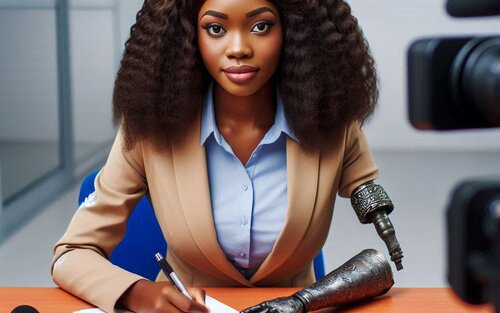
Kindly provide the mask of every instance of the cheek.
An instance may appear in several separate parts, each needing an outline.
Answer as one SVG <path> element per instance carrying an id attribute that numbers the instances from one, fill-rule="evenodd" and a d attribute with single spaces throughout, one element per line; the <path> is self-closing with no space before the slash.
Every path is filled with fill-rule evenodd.
<path id="1" fill-rule="evenodd" d="M 198 41 L 198 45 L 200 52 L 200 54 L 204 63 L 207 63 L 207 59 L 208 61 L 209 59 L 210 50 L 207 44 L 204 40 L 199 38 Z"/>
<path id="2" fill-rule="evenodd" d="M 214 43 L 207 40 L 203 36 L 198 38 L 198 44 L 201 56 L 205 65 L 210 72 L 217 69 L 218 68 L 219 58 L 220 55 L 217 51 L 217 45 L 214 45 Z"/>
<path id="3" fill-rule="evenodd" d="M 279 38 L 273 39 L 268 42 L 264 45 L 263 46 L 261 52 L 267 61 L 267 63 L 275 68 L 278 65 L 280 58 L 282 46 L 282 41 L 280 37 Z"/>

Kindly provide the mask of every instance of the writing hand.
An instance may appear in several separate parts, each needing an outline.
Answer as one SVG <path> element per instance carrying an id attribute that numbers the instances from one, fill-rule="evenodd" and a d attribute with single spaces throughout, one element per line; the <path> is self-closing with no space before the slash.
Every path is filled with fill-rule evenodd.
<path id="1" fill-rule="evenodd" d="M 122 296 L 119 301 L 122 306 L 134 312 L 149 313 L 208 313 L 209 309 L 204 305 L 205 301 L 205 290 L 194 288 L 190 290 L 193 300 L 191 300 L 184 295 L 174 286 L 168 282 L 154 282 L 146 280 L 139 280 L 128 289 Z"/>
<path id="2" fill-rule="evenodd" d="M 239 313 L 304 313 L 304 308 L 302 302 L 297 298 L 293 296 L 288 297 L 282 297 L 260 303 L 260 304 L 253 306 L 242 311 Z"/>

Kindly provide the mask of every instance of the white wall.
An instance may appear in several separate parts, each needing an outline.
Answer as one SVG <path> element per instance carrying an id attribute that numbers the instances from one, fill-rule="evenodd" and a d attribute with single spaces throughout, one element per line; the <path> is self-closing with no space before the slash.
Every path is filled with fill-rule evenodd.
<path id="1" fill-rule="evenodd" d="M 144 0 L 115 0 L 120 2 L 119 9 L 120 10 L 119 15 L 120 16 L 119 21 L 120 41 L 122 44 L 121 48 L 123 48 L 123 45 L 130 36 L 130 30 L 131 26 L 135 23 L 136 19 L 136 15 L 142 6 Z"/>
<path id="2" fill-rule="evenodd" d="M 104 1 L 97 6 L 81 1 L 72 1 L 70 13 L 70 42 L 71 60 L 74 137 L 76 142 L 101 142 L 113 137 L 114 132 L 111 121 L 112 117 L 112 95 L 115 73 L 115 57 L 114 24 L 114 16 L 112 3 L 108 4 Z"/>
<path id="3" fill-rule="evenodd" d="M 73 78 L 72 84 L 73 90 L 73 108 L 75 141 L 80 142 L 107 142 L 114 136 L 115 131 L 112 126 L 112 95 L 114 82 L 123 51 L 124 45 L 129 36 L 129 29 L 135 21 L 135 16 L 142 4 L 143 0 L 71 0 L 70 26 L 71 36 L 71 66 Z"/>
<path id="4" fill-rule="evenodd" d="M 372 149 L 429 149 L 443 150 L 450 149 L 454 150 L 469 149 L 500 149 L 500 130 L 479 130 L 442 133 L 417 131 L 411 127 L 407 115 L 407 107 L 406 52 L 411 42 L 418 38 L 426 36 L 456 36 L 462 34 L 500 34 L 500 17 L 457 19 L 449 17 L 445 11 L 445 0 L 347 0 L 350 4 L 354 15 L 358 18 L 369 43 L 378 66 L 381 90 L 378 110 L 372 120 L 365 128 Z"/>

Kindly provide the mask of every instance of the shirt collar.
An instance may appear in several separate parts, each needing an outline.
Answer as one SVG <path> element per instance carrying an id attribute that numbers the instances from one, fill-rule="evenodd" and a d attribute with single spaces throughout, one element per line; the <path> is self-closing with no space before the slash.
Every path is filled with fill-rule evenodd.
<path id="1" fill-rule="evenodd" d="M 283 132 L 289 136 L 291 138 L 297 142 L 298 142 L 298 140 L 285 115 L 284 108 L 284 104 L 283 100 L 279 91 L 279 89 L 276 90 L 277 100 L 277 107 L 275 121 L 275 125 L 277 125 L 279 130 Z"/>
<path id="2" fill-rule="evenodd" d="M 208 88 L 205 96 L 202 114 L 200 141 L 200 146 L 204 145 L 209 136 L 213 133 L 216 141 L 221 145 L 222 141 L 221 136 L 216 125 L 213 98 L 213 82 L 211 82 Z M 298 142 L 298 140 L 289 124 L 284 111 L 284 103 L 279 91 L 277 89 L 277 106 L 274 125 L 273 125 L 266 135 L 262 143 L 271 143 L 278 139 L 278 138 L 282 132 L 288 135 L 289 137 Z"/>
<path id="3" fill-rule="evenodd" d="M 204 100 L 202 115 L 201 127 L 200 140 L 200 146 L 204 145 L 209 136 L 213 133 L 219 143 L 220 141 L 220 133 L 219 133 L 216 125 L 214 108 L 213 97 L 213 82 L 211 82 L 208 87 Z"/>

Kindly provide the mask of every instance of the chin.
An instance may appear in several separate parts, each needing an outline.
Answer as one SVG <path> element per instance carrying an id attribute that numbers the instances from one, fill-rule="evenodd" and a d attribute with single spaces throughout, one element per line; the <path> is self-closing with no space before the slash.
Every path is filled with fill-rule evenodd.
<path id="1" fill-rule="evenodd" d="M 234 96 L 243 97 L 250 96 L 256 93 L 263 86 L 256 86 L 252 84 L 237 84 L 230 82 L 228 83 L 220 84 L 220 85 L 225 91 Z"/>
<path id="2" fill-rule="evenodd" d="M 232 88 L 234 89 L 226 90 L 226 91 L 235 96 L 242 97 L 250 96 L 256 93 L 258 91 L 254 89 L 244 88 Z"/>

